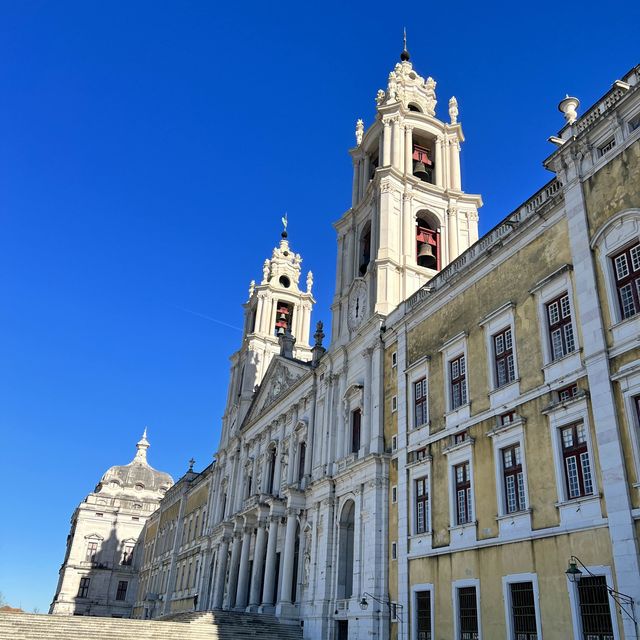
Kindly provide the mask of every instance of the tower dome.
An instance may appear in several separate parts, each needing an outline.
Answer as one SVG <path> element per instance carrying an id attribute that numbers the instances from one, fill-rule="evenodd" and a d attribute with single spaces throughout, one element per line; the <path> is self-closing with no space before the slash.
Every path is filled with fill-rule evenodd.
<path id="1" fill-rule="evenodd" d="M 132 461 L 126 465 L 116 465 L 109 468 L 103 475 L 98 486 L 98 491 L 126 491 L 130 490 L 139 491 L 144 490 L 163 494 L 175 483 L 169 474 L 156 470 L 147 463 L 147 450 L 150 445 L 147 439 L 147 428 L 136 445 L 137 451 Z"/>

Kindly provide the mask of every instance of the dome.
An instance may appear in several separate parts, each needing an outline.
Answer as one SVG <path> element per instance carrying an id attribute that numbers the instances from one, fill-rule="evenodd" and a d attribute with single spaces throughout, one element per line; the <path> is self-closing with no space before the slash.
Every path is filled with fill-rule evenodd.
<path id="1" fill-rule="evenodd" d="M 113 466 L 107 470 L 100 480 L 100 485 L 104 487 L 125 489 L 144 490 L 163 493 L 174 484 L 172 477 L 167 473 L 156 470 L 149 465 L 146 457 L 149 446 L 145 430 L 143 436 L 136 446 L 137 450 L 135 457 L 129 464 Z"/>

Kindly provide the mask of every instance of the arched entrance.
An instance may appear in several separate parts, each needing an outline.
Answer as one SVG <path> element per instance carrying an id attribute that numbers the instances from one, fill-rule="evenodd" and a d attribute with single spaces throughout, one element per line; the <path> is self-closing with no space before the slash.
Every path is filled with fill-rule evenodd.
<path id="1" fill-rule="evenodd" d="M 353 500 L 349 500 L 344 504 L 339 521 L 338 574 L 338 584 L 337 595 L 338 599 L 347 599 L 353 596 L 354 543 L 355 504 Z"/>

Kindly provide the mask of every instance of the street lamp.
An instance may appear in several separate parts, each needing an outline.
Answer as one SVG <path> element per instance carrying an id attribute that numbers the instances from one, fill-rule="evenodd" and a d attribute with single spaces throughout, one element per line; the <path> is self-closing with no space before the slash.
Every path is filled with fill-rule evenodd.
<path id="1" fill-rule="evenodd" d="M 605 584 L 606 589 L 609 595 L 618 606 L 621 613 L 625 613 L 634 623 L 637 629 L 637 621 L 634 612 L 634 601 L 632 597 L 617 591 Z M 584 564 L 580 559 L 575 556 L 571 556 L 569 560 L 569 565 L 565 573 L 569 581 L 575 584 L 579 584 L 583 574 L 578 565 L 591 577 L 596 577 Z"/>
<path id="2" fill-rule="evenodd" d="M 367 592 L 363 592 L 359 605 L 362 611 L 367 609 L 369 604 L 366 597 L 369 597 L 380 604 L 388 606 L 389 608 L 390 619 L 397 619 L 400 623 L 400 635 L 402 638 L 402 630 L 403 620 L 400 612 L 403 608 L 403 604 L 396 603 L 390 600 L 383 600 Z"/>

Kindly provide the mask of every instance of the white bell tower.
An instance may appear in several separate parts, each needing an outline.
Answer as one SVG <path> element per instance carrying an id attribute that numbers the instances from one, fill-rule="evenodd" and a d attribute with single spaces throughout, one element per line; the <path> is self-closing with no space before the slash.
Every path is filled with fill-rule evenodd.
<path id="1" fill-rule="evenodd" d="M 312 306 L 316 302 L 312 296 L 313 274 L 309 270 L 306 280 L 306 291 L 299 288 L 302 258 L 291 250 L 288 240 L 286 216 L 283 220 L 284 226 L 279 245 L 273 249 L 271 258 L 264 261 L 261 283 L 257 284 L 252 279 L 249 289 L 249 298 L 244 305 L 244 322 L 242 346 L 231 358 L 231 372 L 225 414 L 223 418 L 223 432 L 221 446 L 225 446 L 227 439 L 241 423 L 250 405 L 255 387 L 260 384 L 273 357 L 281 352 L 280 336 L 290 334 L 293 339 L 292 358 L 304 361 L 312 361 L 312 349 L 309 343 Z"/>
<path id="2" fill-rule="evenodd" d="M 362 119 L 356 123 L 356 146 L 350 150 L 354 167 L 352 206 L 335 225 L 338 235 L 338 254 L 336 291 L 332 307 L 332 341 L 341 343 L 349 340 L 362 322 L 374 312 L 385 316 L 478 239 L 478 208 L 483 204 L 480 196 L 462 192 L 460 165 L 460 145 L 464 140 L 455 96 L 449 100 L 449 123 L 436 118 L 436 82 L 432 77 L 422 78 L 413 67 L 405 44 L 400 61 L 389 75 L 387 89 L 376 92 L 376 120 L 366 131 Z"/>

